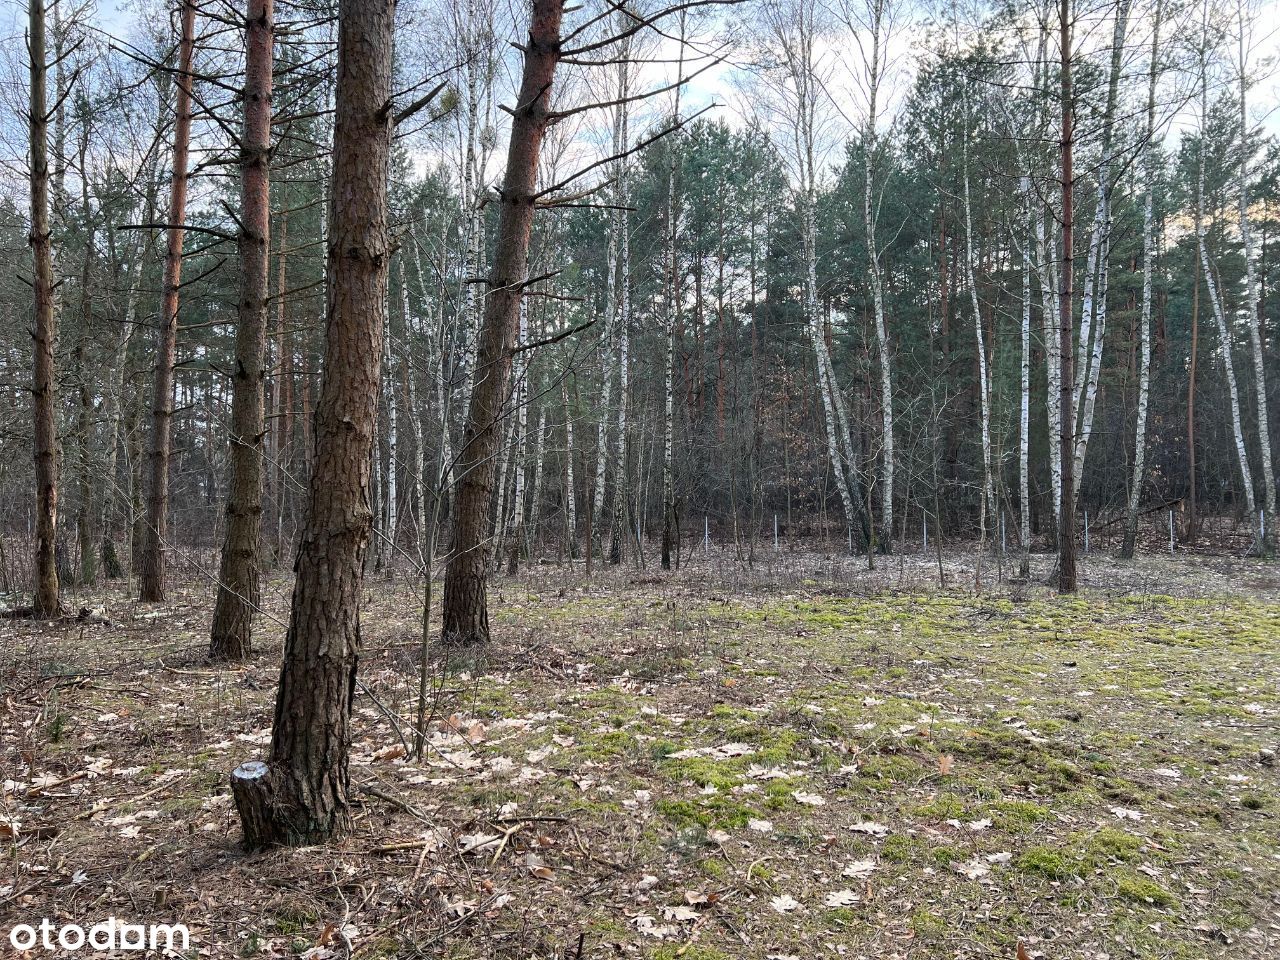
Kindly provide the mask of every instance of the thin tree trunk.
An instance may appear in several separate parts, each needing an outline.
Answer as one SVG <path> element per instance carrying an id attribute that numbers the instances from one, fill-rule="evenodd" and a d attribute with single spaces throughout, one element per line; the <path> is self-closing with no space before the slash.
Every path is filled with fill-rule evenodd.
<path id="1" fill-rule="evenodd" d="M 486 580 L 485 531 L 494 476 L 494 456 L 500 437 L 499 422 L 509 387 L 521 298 L 527 281 L 529 240 L 533 221 L 538 160 L 548 121 L 548 105 L 559 55 L 559 40 L 563 0 L 534 0 L 521 86 L 513 118 L 501 199 L 497 243 L 485 304 L 484 323 L 480 331 L 477 365 L 481 370 L 471 394 L 465 432 L 459 457 L 453 546 L 445 577 L 442 643 L 460 647 L 489 641 Z"/>
<path id="2" fill-rule="evenodd" d="M 260 602 L 261 526 L 263 505 L 264 371 L 268 313 L 270 205 L 269 180 L 274 23 L 273 0 L 248 0 L 245 19 L 246 53 L 243 130 L 240 147 L 242 197 L 238 243 L 241 271 L 239 309 L 237 321 L 230 438 L 230 477 L 226 511 L 226 526 L 210 641 L 210 657 L 216 660 L 243 660 L 251 653 L 253 616 Z"/>
<path id="3" fill-rule="evenodd" d="M 575 450 L 573 435 L 573 415 L 569 405 L 569 397 L 566 383 L 567 377 L 561 376 L 561 396 L 565 426 L 565 459 L 564 478 L 565 488 L 564 492 L 567 551 L 571 561 L 576 557 L 576 491 L 574 466 Z"/>
<path id="4" fill-rule="evenodd" d="M 174 401 L 174 374 L 187 190 L 191 120 L 192 66 L 196 12 L 193 0 L 182 0 L 181 28 L 171 183 L 168 217 L 168 240 L 157 329 L 152 406 L 151 444 L 147 472 L 147 497 L 143 552 L 140 565 L 140 599 L 146 603 L 165 600 L 166 562 L 168 527 L 168 481 Z"/>
<path id="5" fill-rule="evenodd" d="M 1260 327 L 1260 296 L 1255 264 L 1249 209 L 1249 161 L 1252 149 L 1247 103 L 1247 69 L 1245 4 L 1238 1 L 1237 6 L 1240 20 L 1238 44 L 1239 58 L 1239 83 L 1238 100 L 1241 131 L 1240 165 L 1238 189 L 1239 224 L 1245 262 L 1246 284 L 1246 312 L 1253 364 L 1255 401 L 1257 410 L 1257 427 L 1264 487 L 1264 521 L 1259 532 L 1258 552 L 1269 556 L 1274 550 L 1277 498 L 1275 474 L 1273 470 L 1265 366 Z M 1255 522 L 1256 510 L 1251 512 L 1250 523 Z"/>
<path id="6" fill-rule="evenodd" d="M 1025 234 L 1022 247 L 1023 275 L 1020 368 L 1019 451 L 1019 542 L 1020 552 L 1019 577 L 1025 580 L 1030 575 L 1030 481 L 1029 477 L 1030 457 L 1030 399 L 1032 290 L 1031 285 L 1031 253 L 1034 235 L 1030 176 L 1026 175 L 1021 180 L 1020 185 L 1025 207 Z"/>
<path id="7" fill-rule="evenodd" d="M 869 7 L 871 14 L 871 58 L 868 66 L 869 110 L 863 141 L 864 167 L 864 190 L 863 195 L 864 221 L 869 261 L 869 276 L 872 288 L 880 374 L 882 423 L 882 513 L 878 546 L 884 553 L 893 553 L 893 505 L 895 472 L 893 395 L 891 357 L 885 314 L 881 265 L 877 237 L 877 218 L 873 203 L 873 156 L 877 143 L 877 110 L 881 68 L 881 32 L 885 9 L 885 0 L 871 0 Z"/>
<path id="8" fill-rule="evenodd" d="M 29 238 L 33 253 L 34 350 L 33 367 L 33 423 L 36 494 L 36 541 L 33 565 L 34 593 L 33 610 L 37 617 L 54 617 L 62 612 L 56 563 L 56 536 L 58 497 L 58 479 L 54 348 L 58 331 L 54 300 L 54 278 L 49 206 L 50 181 L 47 150 L 48 126 L 45 3 L 41 0 L 29 0 L 30 103 L 29 108 L 31 233 Z"/>
<path id="9" fill-rule="evenodd" d="M 1073 316 L 1073 197 L 1074 189 L 1073 152 L 1074 148 L 1071 31 L 1071 0 L 1059 0 L 1060 68 L 1062 231 L 1061 290 L 1059 301 L 1059 342 L 1061 373 L 1059 384 L 1061 482 L 1060 501 L 1058 591 L 1064 594 L 1075 593 L 1077 588 L 1077 565 L 1075 535 L 1074 427 Z"/>
<path id="10" fill-rule="evenodd" d="M 979 552 L 986 546 L 988 514 L 996 512 L 997 506 L 994 494 L 991 434 L 991 391 L 985 339 L 974 270 L 974 254 L 972 212 L 970 190 L 969 131 L 966 124 L 963 147 L 964 177 L 963 181 L 966 249 L 965 264 L 972 309 L 974 314 L 975 339 L 977 350 L 980 402 L 980 428 L 983 469 L 983 485 L 979 516 Z M 968 88 L 964 92 L 966 121 L 970 118 Z"/>
<path id="11" fill-rule="evenodd" d="M 500 522 L 505 522 L 508 553 L 508 575 L 513 576 L 517 575 L 524 532 L 524 504 L 526 492 L 527 460 L 525 453 L 528 419 L 529 375 L 530 357 L 526 354 L 516 368 L 516 386 L 514 394 L 515 414 L 512 449 L 513 489 L 506 516 Z M 517 346 L 528 342 L 528 300 L 521 300 Z"/>
<path id="12" fill-rule="evenodd" d="M 1243 431 L 1240 398 L 1232 353 L 1232 344 L 1223 304 L 1207 249 L 1206 235 L 1205 198 L 1206 171 L 1204 138 L 1207 134 L 1209 101 L 1208 97 L 1207 52 L 1202 45 L 1200 54 L 1200 145 L 1196 197 L 1197 245 L 1207 293 L 1216 323 L 1225 375 L 1230 399 L 1231 421 L 1236 457 L 1241 476 L 1248 515 L 1252 518 L 1256 516 L 1257 510 L 1253 480 Z M 1200 41 L 1204 46 L 1208 44 L 1208 25 Z"/>
<path id="13" fill-rule="evenodd" d="M 276 705 L 269 762 L 244 764 L 232 774 L 232 787 L 248 847 L 315 844 L 348 829 L 350 718 L 361 646 L 360 613 L 364 556 L 370 536 L 370 464 L 376 420 L 388 272 L 392 246 L 388 223 L 387 190 L 392 123 L 390 112 L 395 0 L 341 0 L 338 17 L 338 72 L 327 245 L 328 276 L 325 357 L 315 425 L 316 447 Z"/>
<path id="14" fill-rule="evenodd" d="M 1139 381 L 1133 469 L 1130 484 L 1121 556 L 1128 559 L 1135 555 L 1138 515 L 1145 472 L 1146 438 L 1150 389 L 1152 277 L 1155 257 L 1154 242 L 1153 186 L 1157 171 L 1154 145 L 1156 92 L 1159 75 L 1159 43 L 1163 12 L 1163 0 L 1157 0 L 1154 14 L 1148 80 L 1147 118 L 1143 168 L 1146 176 L 1143 212 L 1143 272 L 1142 301 L 1139 336 L 1140 340 Z"/>
<path id="15" fill-rule="evenodd" d="M 631 311 L 631 272 L 628 161 L 623 159 L 617 162 L 615 201 L 618 206 L 615 220 L 618 238 L 619 257 L 617 273 L 616 318 L 618 383 L 617 430 L 614 440 L 614 478 L 609 560 L 611 565 L 619 565 L 625 557 L 628 534 L 626 515 L 629 490 L 627 470 L 628 456 L 629 355 Z M 615 154 L 627 150 L 630 144 L 629 126 L 630 108 L 626 100 L 630 92 L 631 46 L 628 34 L 619 53 L 619 99 L 623 101 L 617 108 L 618 114 L 615 130 Z M 620 13 L 624 31 L 628 15 Z"/>
<path id="16" fill-rule="evenodd" d="M 1090 244 L 1090 260 L 1086 278 L 1080 339 L 1081 367 L 1078 371 L 1076 408 L 1080 414 L 1076 434 L 1073 495 L 1078 503 L 1089 439 L 1091 434 L 1101 369 L 1106 326 L 1111 224 L 1111 169 L 1113 158 L 1114 121 L 1129 12 L 1129 0 L 1120 0 L 1117 7 L 1113 32 L 1108 92 L 1104 112 L 1098 183 L 1099 195 Z M 1092 350 L 1088 341 L 1092 322 Z"/>

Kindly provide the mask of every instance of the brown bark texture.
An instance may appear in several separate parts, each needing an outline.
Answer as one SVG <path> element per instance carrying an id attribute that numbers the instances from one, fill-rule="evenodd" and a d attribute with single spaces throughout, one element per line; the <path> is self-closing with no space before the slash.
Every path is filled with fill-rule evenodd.
<path id="1" fill-rule="evenodd" d="M 488 515 L 501 432 L 499 425 L 508 398 L 521 299 L 527 278 L 530 235 L 535 211 L 538 159 L 548 122 L 552 85 L 560 54 L 560 27 L 564 0 L 534 0 L 521 86 L 513 119 L 501 199 L 498 235 L 477 349 L 476 374 L 457 469 L 454 540 L 444 584 L 442 642 L 453 647 L 481 644 L 489 640 L 486 581 Z"/>
<path id="2" fill-rule="evenodd" d="M 55 617 L 61 613 L 59 578 L 56 563 L 56 532 L 58 501 L 58 479 L 54 347 L 57 333 L 54 300 L 54 277 L 49 205 L 48 131 L 45 8 L 44 0 L 29 0 L 30 106 L 29 118 L 31 230 L 29 240 L 33 254 L 33 375 L 34 447 L 36 494 L 36 539 L 34 561 L 34 615 L 41 617 Z"/>
<path id="3" fill-rule="evenodd" d="M 166 254 L 157 329 L 152 405 L 151 441 L 147 467 L 147 495 L 143 550 L 139 566 L 140 599 L 145 602 L 159 602 L 165 599 L 166 557 L 168 518 L 168 479 L 171 450 L 171 433 L 174 404 L 174 374 L 187 190 L 192 101 L 192 62 L 194 49 L 195 7 L 193 0 L 183 0 L 178 73 L 176 79 L 175 123 Z"/>
<path id="4" fill-rule="evenodd" d="M 230 477 L 226 509 L 226 523 L 210 642 L 210 656 L 217 660 L 243 660 L 250 654 L 252 618 L 259 602 L 260 540 L 263 505 L 264 374 L 269 274 L 269 176 L 274 25 L 273 0 L 248 0 L 246 22 L 246 70 L 244 94 L 244 123 L 240 153 L 242 197 L 238 243 L 241 267 L 230 434 Z"/>
<path id="5" fill-rule="evenodd" d="M 360 607 L 364 562 L 371 531 L 370 478 L 391 243 L 387 199 L 392 121 L 390 108 L 395 0 L 342 0 L 339 6 L 338 72 L 327 256 L 327 307 L 324 364 L 315 421 L 315 449 L 267 769 L 252 777 L 233 775 L 232 782 L 248 847 L 311 844 L 342 834 L 349 825 L 349 725 L 361 644 Z"/>

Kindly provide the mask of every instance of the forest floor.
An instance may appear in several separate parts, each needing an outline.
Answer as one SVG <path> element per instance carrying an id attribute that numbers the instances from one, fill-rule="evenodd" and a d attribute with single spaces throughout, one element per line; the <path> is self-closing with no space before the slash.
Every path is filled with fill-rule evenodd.
<path id="1" fill-rule="evenodd" d="M 358 798 L 354 831 L 338 844 L 244 855 L 228 790 L 228 772 L 267 743 L 289 586 L 272 580 L 255 658 L 243 669 L 217 670 L 203 658 L 211 591 L 199 581 L 177 585 L 164 605 L 142 606 L 114 592 L 76 601 L 101 607 L 110 624 L 0 622 L 0 837 L 7 848 L 0 884 L 0 931 L 44 918 L 87 925 L 112 915 L 132 922 L 188 924 L 194 956 L 686 959 L 1034 957 L 1097 960 L 1280 956 L 1280 665 L 1280 567 L 1223 558 L 1148 559 L 1129 564 L 1089 557 L 1079 597 L 1059 598 L 1043 586 L 997 583 L 993 565 L 976 591 L 971 557 L 947 559 L 940 589 L 936 559 L 884 559 L 874 574 L 858 562 L 813 554 L 743 566 L 726 557 L 697 558 L 674 576 L 628 569 L 583 576 L 551 565 L 497 583 L 491 592 L 494 642 L 482 663 L 430 661 L 432 729 L 424 762 L 409 759 L 389 713 L 409 736 L 418 685 L 419 584 L 397 578 L 370 581 L 351 773 Z"/>

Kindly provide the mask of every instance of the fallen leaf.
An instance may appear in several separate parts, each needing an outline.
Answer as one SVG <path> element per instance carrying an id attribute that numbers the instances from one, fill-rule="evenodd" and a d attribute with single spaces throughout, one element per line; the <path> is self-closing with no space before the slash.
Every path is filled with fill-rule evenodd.
<path id="1" fill-rule="evenodd" d="M 770 907 L 776 912 L 783 914 L 791 912 L 799 908 L 801 904 L 789 895 L 785 894 L 780 896 L 775 897 L 770 900 Z"/>
<path id="2" fill-rule="evenodd" d="M 824 899 L 824 905 L 833 908 L 849 906 L 860 901 L 860 895 L 849 889 L 842 889 L 828 894 Z"/>
<path id="3" fill-rule="evenodd" d="M 864 821 L 850 825 L 848 829 L 854 832 L 863 833 L 878 837 L 887 835 L 890 832 L 888 827 L 882 824 L 875 822 Z"/>

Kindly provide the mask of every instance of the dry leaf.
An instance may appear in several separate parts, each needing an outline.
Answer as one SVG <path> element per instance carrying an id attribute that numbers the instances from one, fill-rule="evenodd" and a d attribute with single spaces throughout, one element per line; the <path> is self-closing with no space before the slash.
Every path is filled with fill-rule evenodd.
<path id="1" fill-rule="evenodd" d="M 947 754 L 943 754 L 938 757 L 939 772 L 943 775 L 949 775 L 952 771 L 954 760 L 953 756 Z"/>
<path id="2" fill-rule="evenodd" d="M 782 914 L 792 912 L 800 907 L 800 903 L 789 895 L 785 894 L 780 896 L 775 897 L 770 900 L 770 907 L 775 911 Z"/>

